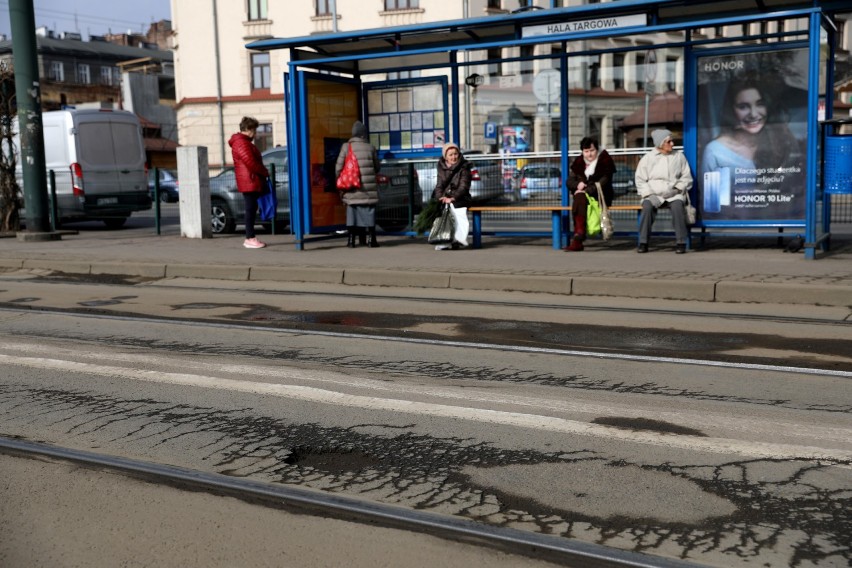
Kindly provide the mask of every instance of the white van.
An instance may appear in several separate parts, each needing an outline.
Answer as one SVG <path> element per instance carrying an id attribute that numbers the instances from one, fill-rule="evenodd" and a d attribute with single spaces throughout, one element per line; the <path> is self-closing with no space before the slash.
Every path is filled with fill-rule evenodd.
<path id="1" fill-rule="evenodd" d="M 128 111 L 104 109 L 72 109 L 46 112 L 42 115 L 47 176 L 51 170 L 55 173 L 58 216 L 64 222 L 79 220 L 102 220 L 109 228 L 120 228 L 132 212 L 151 209 L 152 203 L 147 184 L 146 160 L 141 125 L 136 115 Z M 18 181 L 23 186 L 19 158 Z M 15 144 L 20 150 L 20 143 L 16 136 Z"/>

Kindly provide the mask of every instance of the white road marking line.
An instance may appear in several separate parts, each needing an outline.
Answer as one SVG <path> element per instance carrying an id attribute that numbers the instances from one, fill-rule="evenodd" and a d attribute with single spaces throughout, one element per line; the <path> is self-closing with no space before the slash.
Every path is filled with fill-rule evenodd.
<path id="1" fill-rule="evenodd" d="M 210 388 L 281 397 L 309 402 L 380 411 L 465 420 L 618 440 L 636 443 L 723 454 L 734 454 L 743 456 L 786 459 L 837 460 L 845 461 L 852 460 L 852 452 L 808 446 L 755 442 L 718 438 L 708 438 L 621 430 L 567 419 L 514 412 L 462 407 L 430 403 L 347 394 L 312 387 L 252 382 L 185 373 L 174 373 L 126 368 L 39 357 L 25 357 L 0 354 L 0 363 L 27 367 L 98 375 L 193 387 Z"/>

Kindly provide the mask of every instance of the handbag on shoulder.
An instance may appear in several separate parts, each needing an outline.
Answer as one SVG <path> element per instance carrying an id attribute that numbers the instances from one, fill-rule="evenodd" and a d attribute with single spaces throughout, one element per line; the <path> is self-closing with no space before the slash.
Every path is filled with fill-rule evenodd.
<path id="1" fill-rule="evenodd" d="M 354 152 L 350 143 L 348 146 L 348 151 L 340 174 L 336 182 L 337 189 L 341 192 L 349 191 L 362 188 L 360 167 Z"/>

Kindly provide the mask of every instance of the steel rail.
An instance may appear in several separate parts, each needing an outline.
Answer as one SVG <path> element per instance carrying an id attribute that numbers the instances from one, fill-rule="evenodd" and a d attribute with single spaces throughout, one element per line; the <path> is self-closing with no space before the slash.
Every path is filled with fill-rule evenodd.
<path id="1" fill-rule="evenodd" d="M 9 438 L 0 436 L 0 451 L 9 455 L 43 456 L 93 467 L 100 467 L 181 488 L 187 486 L 213 494 L 223 494 L 267 506 L 290 507 L 322 516 L 335 515 L 348 520 L 354 517 L 360 521 L 378 523 L 397 529 L 426 532 L 435 536 L 493 546 L 513 553 L 572 566 L 594 568 L 697 568 L 701 565 L 678 560 L 651 556 L 561 537 L 492 526 L 442 515 L 290 486 L 266 483 L 184 468 Z"/>

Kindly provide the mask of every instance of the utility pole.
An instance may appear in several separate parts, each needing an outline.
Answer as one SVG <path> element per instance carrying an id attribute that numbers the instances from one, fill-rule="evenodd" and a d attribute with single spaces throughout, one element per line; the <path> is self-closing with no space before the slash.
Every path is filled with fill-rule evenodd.
<path id="1" fill-rule="evenodd" d="M 26 213 L 26 231 L 22 238 L 29 240 L 51 240 L 59 238 L 59 233 L 50 233 L 47 191 L 47 182 L 40 94 L 40 86 L 37 59 L 37 45 L 35 35 L 35 23 L 33 2 L 29 0 L 9 0 L 9 8 L 14 61 L 18 124 L 20 135 L 21 155 L 20 162 L 22 167 Z"/>

